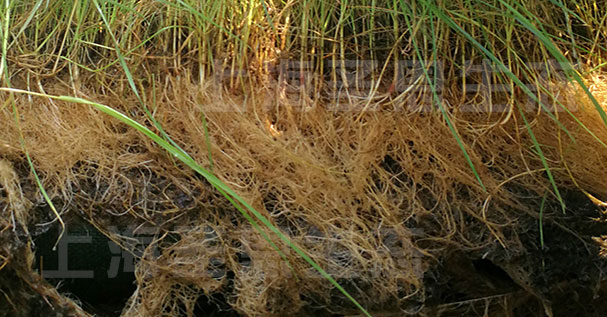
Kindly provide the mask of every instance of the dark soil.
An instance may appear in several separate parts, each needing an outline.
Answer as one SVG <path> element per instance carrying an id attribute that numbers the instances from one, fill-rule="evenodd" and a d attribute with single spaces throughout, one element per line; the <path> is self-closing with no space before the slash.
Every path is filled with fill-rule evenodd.
<path id="1" fill-rule="evenodd" d="M 467 316 L 482 316 L 488 312 L 490 316 L 542 316 L 551 312 L 555 316 L 605 316 L 607 312 L 607 286 L 604 272 L 607 272 L 607 263 L 604 257 L 599 256 L 601 246 L 592 239 L 607 232 L 607 223 L 600 221 L 601 212 L 585 195 L 575 192 L 568 192 L 565 196 L 567 207 L 565 214 L 561 213 L 560 206 L 553 204 L 546 209 L 547 216 L 543 221 L 543 247 L 540 238 L 539 220 L 530 217 L 520 219 L 522 229 L 517 234 L 520 245 L 508 250 L 500 248 L 467 252 L 455 250 L 431 271 L 426 276 L 427 300 L 426 304 L 431 315 L 456 316 L 463 314 Z"/>
<path id="2" fill-rule="evenodd" d="M 531 216 L 521 216 L 516 225 L 517 231 L 503 233 L 512 241 L 518 241 L 505 250 L 497 243 L 481 250 L 466 250 L 454 248 L 425 274 L 424 282 L 425 294 L 413 301 L 409 307 L 399 307 L 416 316 L 542 316 L 549 313 L 555 316 L 607 316 L 607 280 L 603 272 L 607 272 L 607 262 L 600 255 L 602 246 L 593 238 L 607 234 L 607 224 L 600 209 L 581 193 L 569 191 L 564 196 L 568 210 L 563 214 L 558 204 L 549 201 L 543 214 L 541 235 L 539 219 Z M 84 236 L 88 242 L 69 244 L 69 270 L 92 271 L 94 278 L 48 277 L 47 282 L 57 287 L 58 291 L 79 303 L 84 310 L 97 316 L 118 316 L 135 288 L 135 277 L 127 256 L 107 237 L 88 222 L 85 214 L 72 213 L 73 217 L 68 220 L 68 236 Z M 15 311 L 5 307 L 27 303 L 30 309 L 21 312 L 23 316 L 38 316 L 62 313 L 69 316 L 71 310 L 51 301 L 47 303 L 36 284 L 44 281 L 26 280 L 16 272 L 24 268 L 9 266 L 0 271 L 0 285 L 7 296 L 22 296 L 12 304 L 0 295 L 0 314 L 15 315 Z M 34 239 L 36 258 L 35 268 L 44 271 L 58 270 L 57 251 L 52 251 L 58 232 L 55 224 L 46 229 L 34 225 L 29 232 L 37 232 Z M 216 294 L 210 297 L 200 296 L 195 309 L 196 316 L 233 316 L 238 314 L 228 305 L 224 295 Z M 195 202 L 179 190 L 173 190 L 173 200 L 178 204 L 191 205 Z M 310 307 L 303 311 L 302 315 L 336 316 L 322 308 Z M 170 180 L 158 178 L 151 186 L 164 186 L 160 191 L 171 186 Z M 385 313 L 375 312 L 379 316 L 401 316 L 403 311 L 395 313 L 391 310 Z M 117 259 L 119 270 L 110 276 L 108 272 Z M 538 206 L 538 198 L 529 198 L 529 206 Z M 15 246 L 15 253 L 27 247 L 25 243 Z M 37 214 L 51 214 L 40 209 Z M 23 184 L 23 188 L 32 188 L 27 184 Z M 187 198 L 187 204 L 181 201 Z"/>

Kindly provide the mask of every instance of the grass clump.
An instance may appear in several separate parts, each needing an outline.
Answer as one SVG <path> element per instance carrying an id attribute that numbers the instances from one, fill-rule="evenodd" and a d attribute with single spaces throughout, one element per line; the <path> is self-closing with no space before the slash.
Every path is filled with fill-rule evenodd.
<path id="1" fill-rule="evenodd" d="M 535 289 L 529 272 L 517 273 L 497 249 L 525 253 L 516 231 L 527 232 L 527 221 L 540 230 L 542 251 L 550 228 L 542 223 L 556 218 L 551 206 L 566 212 L 567 192 L 579 189 L 597 201 L 606 197 L 605 172 L 607 120 L 602 72 L 605 66 L 605 22 L 598 7 L 589 2 L 535 1 L 338 1 L 104 1 L 50 2 L 39 0 L 2 2 L 2 79 L 0 117 L 0 157 L 17 163 L 26 159 L 55 220 L 77 213 L 128 247 L 128 237 L 111 232 L 110 227 L 127 224 L 154 228 L 155 240 L 137 260 L 137 290 L 123 311 L 123 315 L 192 314 L 199 295 L 222 294 L 234 309 L 246 315 L 283 314 L 306 311 L 315 306 L 343 313 L 387 310 L 414 313 L 427 308 L 428 274 L 456 248 L 476 257 L 479 249 L 509 275 L 515 284 L 547 306 L 547 295 Z M 14 209 L 15 187 L 5 181 L 3 206 L 22 214 L 34 211 Z M 30 215 L 23 224 L 41 223 L 47 215 Z M 230 274 L 213 278 L 206 276 L 218 267 Z M 205 252 L 183 252 L 194 247 Z"/>

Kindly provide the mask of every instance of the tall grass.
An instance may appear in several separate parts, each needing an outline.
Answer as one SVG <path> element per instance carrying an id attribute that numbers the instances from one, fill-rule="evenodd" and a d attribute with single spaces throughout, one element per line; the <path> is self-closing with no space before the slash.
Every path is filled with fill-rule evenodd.
<path id="1" fill-rule="evenodd" d="M 581 0 L 564 2 L 560 0 L 523 2 L 510 0 L 469 1 L 465 0 L 445 1 L 426 0 L 320 1 L 316 0 L 288 1 L 196 1 L 192 0 L 120 1 L 7 1 L 2 2 L 2 59 L 0 69 L 5 91 L 25 93 L 91 105 L 137 129 L 212 183 L 272 245 L 276 245 L 265 230 L 269 230 L 286 243 L 366 314 L 364 308 L 319 266 L 266 218 L 207 170 L 203 168 L 172 140 L 155 119 L 138 88 L 148 67 L 146 61 L 157 61 L 175 72 L 184 67 L 197 68 L 199 80 L 204 81 L 219 73 L 228 72 L 228 88 L 245 91 L 273 73 L 268 69 L 279 66 L 284 60 L 298 61 L 295 71 L 301 91 L 316 98 L 331 95 L 336 91 L 363 95 L 370 103 L 377 100 L 402 100 L 407 93 L 430 93 L 436 110 L 450 129 L 480 188 L 485 189 L 474 155 L 453 122 L 453 114 L 457 109 L 440 98 L 438 75 L 430 70 L 441 61 L 446 81 L 451 80 L 466 67 L 467 60 L 476 63 L 488 58 L 498 71 L 491 75 L 494 84 L 510 87 L 508 109 L 502 114 L 501 123 L 507 122 L 512 116 L 520 115 L 551 185 L 554 196 L 564 205 L 547 160 L 528 120 L 517 91 L 534 101 L 557 126 L 572 138 L 547 103 L 538 96 L 545 93 L 592 138 L 607 146 L 564 105 L 560 104 L 546 84 L 550 80 L 564 80 L 551 74 L 563 68 L 566 79 L 580 86 L 607 128 L 607 116 L 584 82 L 584 76 L 605 67 L 607 29 L 604 12 L 593 2 Z M 48 76 L 68 71 L 74 88 L 85 73 L 112 90 L 108 73 L 115 68 L 119 68 L 153 127 L 146 127 L 117 111 L 100 104 L 74 97 L 49 95 L 11 89 L 10 76 L 27 71 L 31 76 Z M 405 92 L 398 89 L 403 59 L 422 65 L 422 80 L 416 80 Z M 548 78 L 540 78 L 528 62 L 544 63 L 548 69 Z M 364 60 L 375 60 L 379 64 L 364 78 L 358 77 L 366 71 Z M 29 160 L 27 146 L 25 142 L 23 148 Z M 558 67 L 547 62 L 555 59 Z M 206 131 L 206 121 L 203 115 L 202 122 Z M 50 201 L 41 185 L 42 194 Z"/>

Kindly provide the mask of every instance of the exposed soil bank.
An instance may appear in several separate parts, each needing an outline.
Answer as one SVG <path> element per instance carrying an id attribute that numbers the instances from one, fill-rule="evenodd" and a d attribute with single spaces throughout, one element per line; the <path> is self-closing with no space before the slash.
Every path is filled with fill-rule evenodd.
<path id="1" fill-rule="evenodd" d="M 337 111 L 319 104 L 305 104 L 298 96 L 274 94 L 265 88 L 244 96 L 196 83 L 187 76 L 166 78 L 149 86 L 164 88 L 145 95 L 155 107 L 154 118 L 171 139 L 267 218 L 333 276 L 355 298 L 373 313 L 436 315 L 482 314 L 513 316 L 544 312 L 556 316 L 574 311 L 601 315 L 604 292 L 602 236 L 607 233 L 601 212 L 581 190 L 600 198 L 607 196 L 607 150 L 569 117 L 560 117 L 562 128 L 544 112 L 527 111 L 526 115 L 552 172 L 548 175 L 518 114 L 453 111 L 454 121 L 483 185 L 478 182 L 449 127 L 437 113 L 404 111 L 396 101 L 376 104 L 370 111 Z M 14 125 L 0 125 L 0 206 L 2 267 L 0 277 L 2 313 L 45 314 L 54 311 L 77 314 L 167 315 L 176 316 L 225 311 L 246 315 L 306 315 L 357 314 L 354 305 L 283 243 L 276 243 L 289 264 L 210 183 L 133 129 L 84 105 L 14 95 L 21 112 L 20 130 Z M 85 241 L 69 243 L 67 259 L 77 271 L 93 271 L 93 279 L 50 276 L 47 283 L 37 272 L 60 270 L 52 251 L 59 228 L 55 213 L 43 200 L 19 143 L 21 132 L 43 185 L 68 228 L 65 237 L 84 236 Z M 80 85 L 82 93 L 109 105 L 153 129 L 155 125 L 130 94 L 112 99 L 93 85 Z M 607 132 L 589 104 L 582 102 L 575 90 L 562 91 L 562 102 L 579 103 L 575 114 L 598 139 L 607 139 Z M 48 94 L 69 94 L 68 87 L 48 87 Z M 11 113 L 1 113 L 1 120 L 12 123 Z M 201 123 L 203 113 L 208 124 L 208 137 Z M 558 201 L 559 194 L 568 208 L 563 212 Z M 114 304 L 94 302 L 101 296 Z M 353 109 L 364 109 L 364 100 Z M 552 188 L 550 176 L 559 190 Z"/>
<path id="2" fill-rule="evenodd" d="M 581 193 L 567 192 L 564 197 L 568 207 L 565 214 L 561 214 L 559 205 L 551 201 L 547 204 L 545 213 L 554 215 L 543 222 L 541 236 L 538 218 L 520 217 L 516 231 L 506 232 L 514 236 L 508 239 L 519 242 L 504 249 L 497 243 L 474 249 L 452 248 L 430 266 L 423 276 L 424 290 L 400 307 L 391 307 L 390 303 L 382 303 L 388 307 L 373 314 L 400 316 L 403 311 L 413 315 L 428 316 L 482 316 L 487 313 L 491 316 L 537 316 L 545 313 L 557 316 L 602 316 L 607 309 L 607 283 L 603 273 L 607 268 L 607 262 L 599 254 L 602 246 L 595 238 L 607 232 L 607 223 L 600 221 L 601 211 Z M 73 215 L 65 219 L 68 225 L 67 239 L 74 239 L 69 246 L 69 270 L 94 271 L 94 278 L 47 278 L 47 282 L 57 286 L 60 293 L 73 299 L 88 313 L 100 316 L 119 316 L 137 284 L 133 268 L 129 268 L 126 262 L 137 258 L 127 255 L 112 241 L 87 221 L 96 221 L 95 217 L 88 217 L 72 209 Z M 9 268 L 0 272 L 3 288 L 10 285 L 21 294 L 29 295 L 23 303 L 32 308 L 25 315 L 56 313 L 62 302 L 67 312 L 75 310 L 59 299 L 49 305 L 38 292 L 47 283 L 39 279 L 35 283 L 36 287 L 25 285 L 22 279 L 14 276 L 15 269 Z M 33 268 L 42 268 L 44 272 L 57 270 L 58 262 L 57 251 L 52 250 L 59 232 L 59 224 L 31 225 L 28 231 L 33 232 L 36 256 Z M 232 316 L 238 314 L 228 303 L 222 292 L 200 295 L 192 310 L 195 316 Z M 343 301 L 344 307 L 335 306 L 330 309 L 312 304 L 301 308 L 299 315 L 328 315 L 353 313 Z M 111 218 L 105 228 L 113 228 L 116 234 L 125 223 L 138 223 L 135 219 L 127 220 L 123 216 Z M 434 225 L 432 221 L 419 221 L 415 226 L 425 229 L 413 240 L 422 244 L 427 231 Z M 227 276 L 228 284 L 233 284 L 234 272 L 221 269 L 210 274 L 217 277 Z M 174 201 L 184 201 L 183 192 L 176 191 L 166 197 Z M 250 255 L 241 254 L 237 260 L 247 266 L 252 266 Z M 40 206 L 35 211 L 41 218 L 48 217 L 48 207 Z M 170 182 L 156 181 L 155 186 L 171 186 Z M 147 235 L 132 235 L 139 239 L 153 236 L 149 231 Z M 535 206 L 538 198 L 528 198 L 529 204 Z M 176 243 L 177 239 L 168 239 L 170 244 Z M 58 200 L 56 204 L 61 206 L 66 203 Z M 109 272 L 116 269 L 115 274 L 110 276 Z M 9 309 L 2 313 L 12 314 Z M 34 188 L 25 183 L 25 188 Z M 91 194 L 96 189 L 89 188 Z M 35 192 L 26 195 L 35 196 Z"/>

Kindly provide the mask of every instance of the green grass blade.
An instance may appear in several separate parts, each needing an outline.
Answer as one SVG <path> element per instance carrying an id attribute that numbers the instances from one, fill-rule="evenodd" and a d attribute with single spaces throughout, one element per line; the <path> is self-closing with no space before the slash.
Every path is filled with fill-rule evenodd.
<path id="1" fill-rule="evenodd" d="M 548 115 L 568 136 L 571 140 L 576 141 L 566 127 L 562 124 L 545 104 L 517 77 L 492 53 L 467 32 L 445 13 L 441 10 L 432 4 L 429 4 L 430 8 L 439 18 L 456 31 L 463 35 L 466 39 L 478 49 L 486 56 L 511 80 L 527 95 L 540 105 Z"/>
<path id="2" fill-rule="evenodd" d="M 168 135 L 164 130 L 160 124 L 154 117 L 149 110 L 141 96 L 137 88 L 131 72 L 121 51 L 120 46 L 114 34 L 113 33 L 107 18 L 106 17 L 98 3 L 97 0 L 92 0 L 95 5 L 114 44 L 116 54 L 120 64 L 124 71 L 129 85 L 145 112 L 148 117 L 159 131 L 164 138 L 168 140 L 171 144 L 187 154 L 187 153 L 180 148 Z"/>
<path id="3" fill-rule="evenodd" d="M 26 29 L 35 15 L 38 11 L 39 7 L 40 7 L 44 0 L 39 0 L 32 9 L 26 20 L 20 29 L 14 37 L 12 42 L 8 45 L 9 49 L 17 40 Z"/>
<path id="4" fill-rule="evenodd" d="M 523 84 L 521 80 L 516 77 L 498 58 L 461 27 L 441 10 L 433 4 L 426 2 L 430 8 L 441 20 L 461 34 L 470 42 L 481 51 L 496 64 L 499 69 L 503 72 L 519 87 L 529 96 L 541 105 L 546 111 L 546 112 L 573 141 L 574 139 L 569 132 L 556 117 L 538 97 L 533 94 L 527 86 Z M 560 202 L 564 213 L 565 209 L 565 206 L 552 174 L 542 150 L 519 104 L 519 111 L 525 123 L 526 128 L 531 137 L 534 146 L 540 159 L 559 202 Z"/>
<path id="5" fill-rule="evenodd" d="M 160 0 L 156 0 L 157 2 L 179 9 L 184 9 L 191 14 L 212 25 L 221 31 L 225 34 L 234 39 L 239 43 L 243 44 L 241 38 L 220 25 L 211 18 L 210 18 L 198 10 L 182 0 L 177 0 L 175 4 L 173 1 Z"/>
<path id="6" fill-rule="evenodd" d="M 12 105 L 13 115 L 16 126 L 19 133 L 19 139 L 21 148 L 25 154 L 31 171 L 35 179 L 37 185 L 44 199 L 60 224 L 61 230 L 59 235 L 53 247 L 54 251 L 65 231 L 65 224 L 46 191 L 40 179 L 29 154 L 21 128 L 20 123 L 20 117 L 18 113 L 18 109 L 11 91 L 10 93 L 9 100 Z M 10 4 L 9 0 L 5 0 L 5 5 L 3 9 L 5 10 L 4 23 L 2 30 L 2 56 L 0 59 L 0 79 L 4 79 L 5 83 L 10 89 L 11 85 L 6 58 L 8 51 L 8 39 L 10 23 Z"/>
<path id="7" fill-rule="evenodd" d="M 286 244 L 317 271 L 322 277 L 326 279 L 335 287 L 362 312 L 367 316 L 371 316 L 361 304 L 357 301 L 334 279 L 300 248 L 295 244 L 263 215 L 256 210 L 228 186 L 214 175 L 199 165 L 187 154 L 147 128 L 124 114 L 108 106 L 80 98 L 68 96 L 59 96 L 37 93 L 18 89 L 6 88 L 0 88 L 0 91 L 6 91 L 10 92 L 21 93 L 64 101 L 88 105 L 92 106 L 98 110 L 124 123 L 140 132 L 182 162 L 205 178 L 210 184 L 224 194 L 225 198 L 229 197 L 238 204 L 234 204 L 244 216 L 246 213 L 245 209 L 254 215 L 256 219 L 273 232 Z M 238 208 L 239 204 L 244 206 L 244 209 Z"/>
<path id="8" fill-rule="evenodd" d="M 483 191 L 486 191 L 486 188 L 482 181 L 470 156 L 455 126 L 451 120 L 447 111 L 440 99 L 437 93 L 436 86 L 436 75 L 433 80 L 429 75 L 425 65 L 422 65 L 422 69 L 427 82 L 430 86 L 433 96 L 433 100 L 438 107 L 441 113 L 457 143 L 463 153 L 466 160 L 469 166 L 470 167 Z M 405 19 L 408 29 L 413 29 L 409 19 L 409 15 L 413 16 L 413 14 L 409 7 L 407 6 L 401 1 L 402 8 L 410 15 L 405 14 Z M 411 39 L 414 46 L 419 62 L 423 63 L 424 59 L 421 54 L 421 51 L 415 38 L 413 35 Z M 433 47 L 436 47 L 433 21 L 433 17 L 431 14 L 430 16 L 432 35 Z M 433 59 L 435 68 L 437 64 L 436 56 L 437 52 L 433 52 Z"/>
<path id="9" fill-rule="evenodd" d="M 531 138 L 536 151 L 540 159 L 552 186 L 555 194 L 561 206 L 563 213 L 565 213 L 566 207 L 564 201 L 561 196 L 553 176 L 546 159 L 544 155 L 540 145 L 535 136 L 532 130 L 530 125 L 527 120 L 525 115 L 520 106 L 518 106 L 519 112 L 525 124 L 525 126 Z"/>
<path id="10" fill-rule="evenodd" d="M 551 40 L 518 11 L 507 3 L 502 0 L 499 0 L 514 16 L 524 27 L 533 33 L 548 50 L 557 60 L 565 71 L 569 79 L 575 80 L 582 88 L 593 104 L 600 116 L 605 126 L 607 127 L 607 115 L 604 110 L 603 110 L 594 96 L 590 91 L 577 71 L 573 68 L 571 64 L 567 59 Z M 529 14 L 523 7 L 522 9 Z"/>

